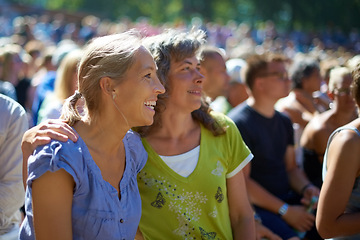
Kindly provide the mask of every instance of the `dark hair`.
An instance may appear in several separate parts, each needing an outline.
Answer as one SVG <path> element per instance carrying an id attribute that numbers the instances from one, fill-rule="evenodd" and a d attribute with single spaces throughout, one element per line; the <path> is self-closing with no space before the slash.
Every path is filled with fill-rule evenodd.
<path id="1" fill-rule="evenodd" d="M 168 30 L 163 33 L 155 36 L 149 37 L 144 40 L 144 45 L 151 53 L 158 67 L 157 74 L 161 82 L 167 91 L 163 94 L 159 95 L 155 109 L 154 123 L 150 126 L 139 127 L 134 130 L 139 132 L 141 136 L 145 136 L 153 130 L 161 126 L 161 113 L 166 109 L 165 102 L 170 92 L 171 94 L 171 89 L 169 89 L 168 79 L 168 75 L 170 68 L 171 60 L 177 62 L 189 57 L 197 56 L 198 51 L 201 45 L 205 43 L 205 32 L 201 30 L 197 30 L 189 32 L 184 32 L 177 30 Z M 192 117 L 200 122 L 216 136 L 225 133 L 225 127 L 222 127 L 211 117 L 209 105 L 203 97 L 200 108 L 192 112 Z"/>
<path id="2" fill-rule="evenodd" d="M 289 70 L 289 78 L 291 79 L 292 83 L 292 87 L 295 89 L 301 89 L 303 88 L 302 84 L 304 79 L 308 78 L 312 74 L 317 70 L 319 71 L 320 69 L 319 62 L 315 59 L 309 57 L 305 57 L 294 61 L 292 65 Z"/>
<path id="3" fill-rule="evenodd" d="M 360 107 L 360 62 L 359 65 L 358 63 L 354 69 L 353 68 L 352 74 L 353 80 L 351 86 L 352 95 L 356 102 L 358 106 L 359 109 Z"/>
<path id="4" fill-rule="evenodd" d="M 287 60 L 285 56 L 280 54 L 274 53 L 268 53 L 259 55 L 258 54 L 250 55 L 246 60 L 246 65 L 242 68 L 241 73 L 245 83 L 249 88 L 251 91 L 253 88 L 254 82 L 256 78 L 266 75 L 268 71 L 268 64 L 272 62 L 286 62 Z"/>

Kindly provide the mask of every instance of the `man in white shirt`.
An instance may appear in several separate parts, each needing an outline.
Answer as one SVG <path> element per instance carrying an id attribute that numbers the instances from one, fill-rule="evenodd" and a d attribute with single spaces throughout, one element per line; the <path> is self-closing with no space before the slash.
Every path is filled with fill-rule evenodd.
<path id="1" fill-rule="evenodd" d="M 0 94 L 0 110 L 1 114 L 0 121 L 0 240 L 8 240 L 17 239 L 18 237 L 19 226 L 21 222 L 21 216 L 20 209 L 24 202 L 24 189 L 22 181 L 22 159 L 21 142 L 23 134 L 28 128 L 28 122 L 25 110 L 23 108 L 19 103 L 4 95 Z"/>

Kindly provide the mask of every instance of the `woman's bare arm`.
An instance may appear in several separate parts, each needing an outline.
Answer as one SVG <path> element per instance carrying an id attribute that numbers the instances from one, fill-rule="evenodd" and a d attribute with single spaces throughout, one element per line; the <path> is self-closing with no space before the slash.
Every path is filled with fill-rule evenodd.
<path id="1" fill-rule="evenodd" d="M 360 233 L 360 213 L 344 213 L 348 201 L 354 185 L 354 179 L 360 175 L 360 151 L 359 147 L 360 143 L 360 138 L 352 131 L 344 131 L 339 132 L 334 138 L 330 145 L 328 152 L 327 166 L 328 170 L 320 194 L 316 221 L 318 230 L 321 236 L 325 238 L 329 238 L 337 236 L 350 235 Z"/>
<path id="2" fill-rule="evenodd" d="M 56 240 L 68 240 L 72 239 L 72 220 L 71 216 L 74 182 L 72 176 L 63 169 L 53 172 L 48 171 L 37 179 L 33 181 L 32 188 L 33 217 L 36 239 L 41 240 L 45 240 L 49 239 Z"/>
<path id="3" fill-rule="evenodd" d="M 229 207 L 230 217 L 233 234 L 233 239 L 256 239 L 255 232 L 255 224 L 252 207 L 249 202 L 244 176 L 242 171 L 241 171 L 232 177 L 227 179 L 227 191 Z"/>

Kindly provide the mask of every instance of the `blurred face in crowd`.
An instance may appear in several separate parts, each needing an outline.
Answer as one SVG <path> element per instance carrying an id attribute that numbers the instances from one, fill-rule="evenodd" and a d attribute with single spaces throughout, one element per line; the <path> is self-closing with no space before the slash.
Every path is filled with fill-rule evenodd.
<path id="1" fill-rule="evenodd" d="M 334 90 L 333 92 L 333 96 L 338 105 L 339 110 L 350 111 L 354 111 L 356 107 L 355 102 L 352 96 L 351 95 L 351 89 L 350 87 L 352 82 L 352 78 L 351 75 L 346 75 L 340 81 L 338 85 Z"/>
<path id="2" fill-rule="evenodd" d="M 306 81 L 308 85 L 308 90 L 309 88 L 310 92 L 314 92 L 320 90 L 320 88 L 322 80 L 321 74 L 319 69 L 314 69 L 314 70 L 308 78 L 304 79 L 304 81 Z"/>
<path id="3" fill-rule="evenodd" d="M 223 58 L 220 54 L 216 54 L 212 57 L 209 57 L 206 61 L 201 64 L 201 72 L 205 78 L 203 85 L 205 94 L 214 100 L 217 96 L 226 96 L 229 86 L 230 76 L 228 75 L 225 62 Z"/>
<path id="4" fill-rule="evenodd" d="M 271 99 L 276 100 L 285 97 L 289 94 L 291 86 L 291 80 L 289 79 L 285 63 L 280 61 L 273 61 L 269 63 L 268 64 L 267 68 L 267 72 L 264 76 L 260 77 L 263 83 L 262 85 L 264 89 L 264 91 Z"/>
<path id="5" fill-rule="evenodd" d="M 23 62 L 20 57 L 19 54 L 14 54 L 12 58 L 12 69 L 14 72 L 18 72 L 22 69 L 23 65 Z"/>

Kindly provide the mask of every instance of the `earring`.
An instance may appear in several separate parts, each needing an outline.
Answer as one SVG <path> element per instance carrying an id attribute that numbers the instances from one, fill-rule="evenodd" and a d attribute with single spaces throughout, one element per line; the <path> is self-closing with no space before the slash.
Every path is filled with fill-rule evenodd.
<path id="1" fill-rule="evenodd" d="M 116 93 L 114 92 L 112 93 L 113 101 L 115 99 L 116 95 Z"/>

